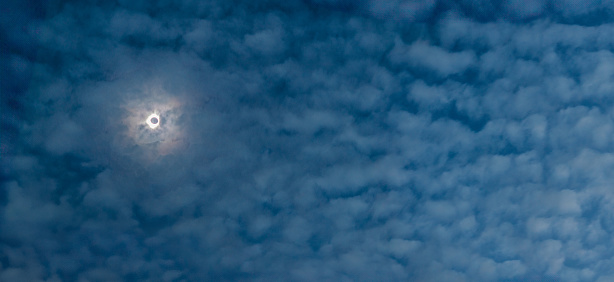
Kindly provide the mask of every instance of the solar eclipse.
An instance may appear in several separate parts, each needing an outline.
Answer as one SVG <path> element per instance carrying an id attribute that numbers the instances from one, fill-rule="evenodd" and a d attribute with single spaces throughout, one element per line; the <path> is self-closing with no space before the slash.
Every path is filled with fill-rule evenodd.
<path id="1" fill-rule="evenodd" d="M 122 116 L 122 122 L 124 131 L 117 138 L 119 144 L 126 146 L 129 150 L 131 158 L 150 163 L 156 162 L 161 157 L 171 154 L 181 153 L 181 151 L 188 148 L 188 144 L 185 138 L 185 129 L 183 126 L 187 117 L 184 112 L 185 109 L 180 97 L 175 97 L 154 83 L 149 83 L 144 89 L 130 93 L 132 97 L 124 101 L 121 106 L 124 110 Z"/>
<path id="2" fill-rule="evenodd" d="M 157 128 L 160 124 L 160 117 L 158 114 L 152 113 L 147 118 L 146 122 L 148 126 L 152 129 L 153 129 Z"/>

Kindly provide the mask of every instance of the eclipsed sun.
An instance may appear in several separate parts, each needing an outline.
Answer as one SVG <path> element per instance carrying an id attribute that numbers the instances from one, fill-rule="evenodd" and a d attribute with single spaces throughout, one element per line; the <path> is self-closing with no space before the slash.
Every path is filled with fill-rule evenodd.
<path id="1" fill-rule="evenodd" d="M 152 113 L 152 114 L 148 116 L 146 122 L 148 126 L 152 129 L 153 129 L 157 128 L 160 124 L 160 117 L 158 114 Z"/>

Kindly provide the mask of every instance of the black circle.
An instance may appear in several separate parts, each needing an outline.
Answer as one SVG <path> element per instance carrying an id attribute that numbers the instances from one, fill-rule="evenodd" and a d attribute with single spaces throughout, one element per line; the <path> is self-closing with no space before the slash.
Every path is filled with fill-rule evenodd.
<path id="1" fill-rule="evenodd" d="M 158 118 L 154 117 L 153 116 L 150 120 L 151 123 L 153 124 L 157 124 L 159 122 Z"/>

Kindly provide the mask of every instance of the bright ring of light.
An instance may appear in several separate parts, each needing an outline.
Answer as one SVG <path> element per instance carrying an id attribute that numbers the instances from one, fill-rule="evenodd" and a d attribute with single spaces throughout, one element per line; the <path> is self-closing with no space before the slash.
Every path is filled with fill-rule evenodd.
<path id="1" fill-rule="evenodd" d="M 158 114 L 152 113 L 154 114 L 149 115 L 147 118 L 146 122 L 148 126 L 152 129 L 153 129 L 157 128 L 160 124 L 160 118 Z"/>

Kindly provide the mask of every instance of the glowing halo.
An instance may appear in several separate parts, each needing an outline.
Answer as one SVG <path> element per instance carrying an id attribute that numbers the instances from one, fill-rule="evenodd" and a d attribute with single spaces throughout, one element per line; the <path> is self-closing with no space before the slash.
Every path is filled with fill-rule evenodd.
<path id="1" fill-rule="evenodd" d="M 136 160 L 150 163 L 155 162 L 168 155 L 181 154 L 188 148 L 189 144 L 184 136 L 186 132 L 180 125 L 179 121 L 187 116 L 183 113 L 184 108 L 184 104 L 180 98 L 169 95 L 165 91 L 154 89 L 145 91 L 136 92 L 131 99 L 127 99 L 121 106 L 124 110 L 122 116 L 123 131 L 117 137 L 117 144 L 122 146 L 129 157 Z"/>
<path id="2" fill-rule="evenodd" d="M 149 115 L 146 120 L 147 125 L 152 129 L 153 129 L 157 128 L 160 124 L 161 120 L 159 115 L 155 113 L 153 113 Z"/>

